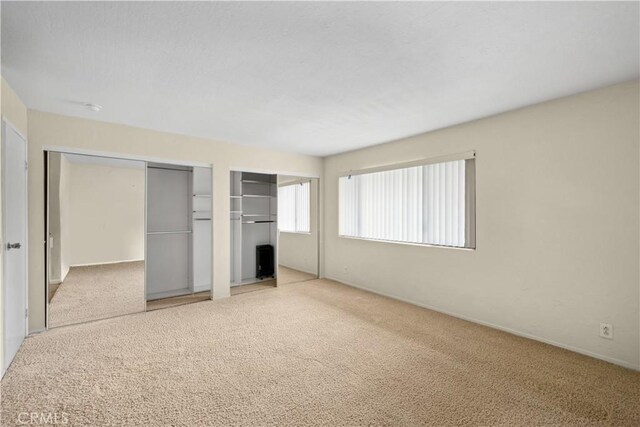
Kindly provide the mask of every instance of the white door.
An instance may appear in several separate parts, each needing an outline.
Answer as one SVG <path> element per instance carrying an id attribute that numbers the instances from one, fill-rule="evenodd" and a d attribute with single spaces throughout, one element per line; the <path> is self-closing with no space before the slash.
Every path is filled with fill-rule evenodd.
<path id="1" fill-rule="evenodd" d="M 4 263 L 3 278 L 4 332 L 4 365 L 2 369 L 3 373 L 7 369 L 21 345 L 26 335 L 26 316 L 27 260 L 26 245 L 27 229 L 26 225 L 27 205 L 26 191 L 27 187 L 26 158 L 26 142 L 18 132 L 10 125 L 3 121 L 2 126 L 2 175 L 3 197 L 2 201 L 3 215 L 3 236 L 2 249 Z"/>

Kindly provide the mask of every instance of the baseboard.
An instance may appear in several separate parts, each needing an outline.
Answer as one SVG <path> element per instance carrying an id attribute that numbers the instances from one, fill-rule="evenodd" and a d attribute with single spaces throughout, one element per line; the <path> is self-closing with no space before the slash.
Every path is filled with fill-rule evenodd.
<path id="1" fill-rule="evenodd" d="M 305 273 L 313 275 L 317 275 L 317 272 L 311 272 L 298 268 L 283 264 L 279 264 L 280 266 L 294 270 Z"/>
<path id="2" fill-rule="evenodd" d="M 148 302 L 160 299 L 176 297 L 180 296 L 189 295 L 193 293 L 189 287 L 180 289 L 151 293 L 146 296 L 146 301 Z"/>
<path id="3" fill-rule="evenodd" d="M 57 285 L 62 283 L 62 280 L 59 279 L 49 280 L 49 285 Z"/>
<path id="4" fill-rule="evenodd" d="M 69 266 L 71 267 L 82 267 L 89 266 L 106 265 L 123 263 L 136 262 L 144 261 L 144 259 L 131 259 L 129 260 L 119 260 L 113 261 L 99 262 L 93 263 L 75 264 Z"/>
<path id="5" fill-rule="evenodd" d="M 327 276 L 326 279 L 330 280 L 355 288 L 400 301 L 468 321 L 522 337 L 545 343 L 551 345 L 601 360 L 640 372 L 640 365 L 635 365 L 625 361 L 596 353 L 581 348 L 568 345 L 544 338 L 524 332 L 480 320 L 425 304 L 379 291 L 355 284 L 340 280 Z"/>

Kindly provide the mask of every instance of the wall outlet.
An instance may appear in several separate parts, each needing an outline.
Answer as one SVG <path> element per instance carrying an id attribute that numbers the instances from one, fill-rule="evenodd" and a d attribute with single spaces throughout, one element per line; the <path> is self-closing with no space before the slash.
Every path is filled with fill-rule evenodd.
<path id="1" fill-rule="evenodd" d="M 613 339 L 613 326 L 610 324 L 604 323 L 600 323 L 600 331 L 599 333 L 600 337 L 608 339 Z"/>

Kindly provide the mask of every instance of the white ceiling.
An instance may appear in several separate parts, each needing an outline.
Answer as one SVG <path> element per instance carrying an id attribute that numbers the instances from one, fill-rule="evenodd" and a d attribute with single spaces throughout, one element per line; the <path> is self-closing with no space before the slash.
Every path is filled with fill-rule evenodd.
<path id="1" fill-rule="evenodd" d="M 29 108 L 171 132 L 322 156 L 367 146 L 491 115 L 534 103 L 639 77 L 639 2 L 617 3 L 568 2 L 564 3 L 328 3 L 84 2 L 2 2 L 2 73 Z M 80 105 L 88 101 L 105 106 L 101 113 L 89 112 Z"/>

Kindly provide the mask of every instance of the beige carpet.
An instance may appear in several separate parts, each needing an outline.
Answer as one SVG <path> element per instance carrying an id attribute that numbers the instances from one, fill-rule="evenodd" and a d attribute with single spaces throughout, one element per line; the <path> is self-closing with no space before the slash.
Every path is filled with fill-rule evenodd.
<path id="1" fill-rule="evenodd" d="M 314 280 L 233 297 L 56 329 L 27 339 L 2 382 L 2 404 L 4 425 L 14 425 L 20 411 L 66 412 L 70 425 L 183 426 L 227 425 L 385 425 L 392 426 L 415 425 L 615 425 L 636 426 L 640 424 L 640 373 L 581 355 L 324 280 Z"/>
<path id="2" fill-rule="evenodd" d="M 160 299 L 147 302 L 147 311 L 151 311 L 161 309 L 199 302 L 203 301 L 210 300 L 210 291 L 205 291 L 192 294 L 174 297 Z"/>
<path id="3" fill-rule="evenodd" d="M 49 305 L 49 327 L 51 328 L 144 311 L 145 298 L 144 293 L 144 261 L 122 263 L 80 267 L 72 267 L 65 279 L 53 296 Z"/>
<path id="4" fill-rule="evenodd" d="M 277 279 L 278 285 L 301 282 L 309 280 L 316 279 L 317 275 L 312 274 L 279 265 L 278 270 Z"/>

